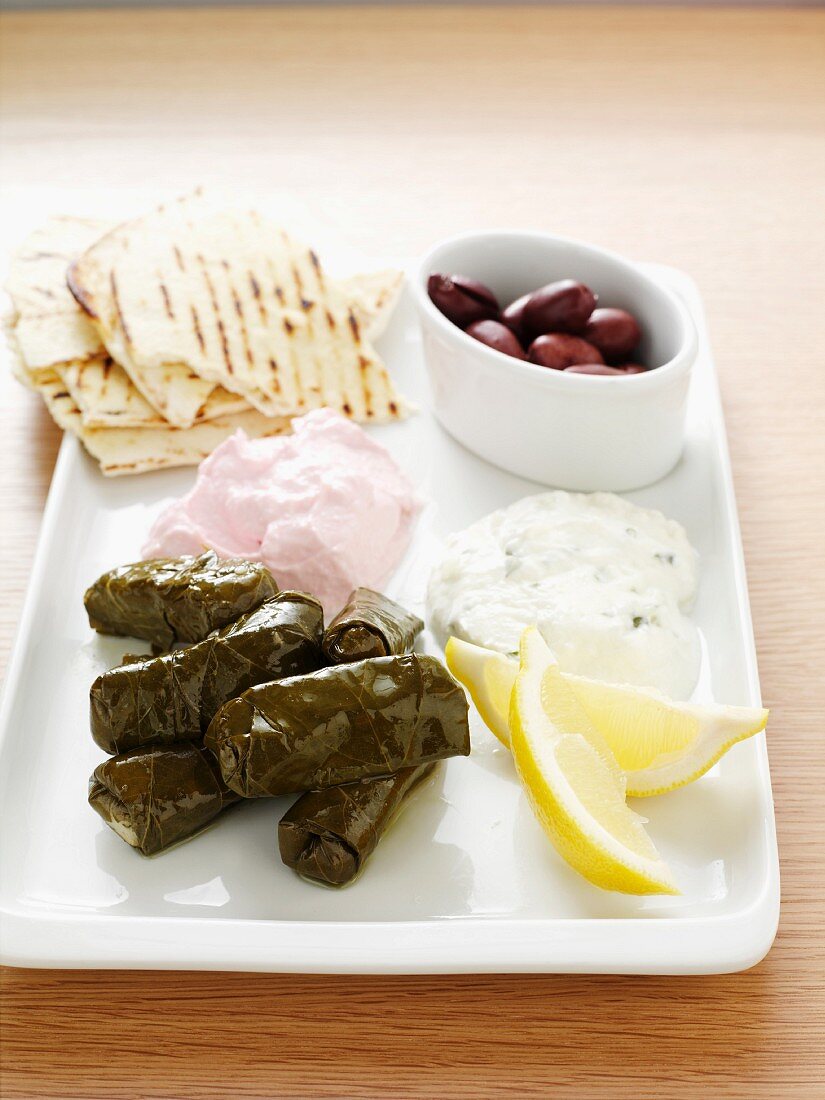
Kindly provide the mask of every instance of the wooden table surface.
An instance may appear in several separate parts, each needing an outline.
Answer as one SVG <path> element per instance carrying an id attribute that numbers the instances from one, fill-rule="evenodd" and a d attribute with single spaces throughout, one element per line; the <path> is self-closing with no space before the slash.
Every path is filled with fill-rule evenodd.
<path id="1" fill-rule="evenodd" d="M 531 226 L 588 238 L 632 255 L 676 264 L 692 273 L 704 294 L 721 378 L 743 529 L 765 703 L 773 709 L 769 740 L 782 860 L 783 906 L 779 937 L 765 962 L 743 975 L 691 978 L 497 976 L 356 978 L 170 973 L 4 971 L 2 1012 L 3 1097 L 545 1097 L 821 1097 L 825 1072 L 824 736 L 825 596 L 825 12 L 630 8 L 366 9 L 275 9 L 7 14 L 1 18 L 0 133 L 4 181 L 16 185 L 188 188 L 194 181 L 293 189 L 366 248 L 411 254 L 447 232 L 482 226 Z M 26 583 L 59 436 L 34 398 L 4 377 L 0 379 L 0 657 L 7 657 Z"/>

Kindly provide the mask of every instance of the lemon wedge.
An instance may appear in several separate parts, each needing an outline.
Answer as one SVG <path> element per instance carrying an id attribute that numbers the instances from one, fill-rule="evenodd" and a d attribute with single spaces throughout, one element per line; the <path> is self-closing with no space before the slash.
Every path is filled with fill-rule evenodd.
<path id="1" fill-rule="evenodd" d="M 666 793 L 700 778 L 735 744 L 765 729 L 769 712 L 761 708 L 690 704 L 673 701 L 653 689 L 610 684 L 571 674 L 560 674 L 560 679 L 573 694 L 589 720 L 609 746 L 626 777 L 628 796 L 641 797 Z M 447 664 L 454 676 L 466 686 L 484 721 L 504 745 L 509 745 L 509 701 L 519 668 L 514 661 L 503 655 L 451 637 L 446 648 Z"/>
<path id="2" fill-rule="evenodd" d="M 567 681 L 584 709 L 610 745 L 627 777 L 627 794 L 637 798 L 666 793 L 695 781 L 707 772 L 733 745 L 764 730 L 769 716 L 767 709 L 711 704 L 705 705 L 674 702 L 655 690 L 607 684 L 577 676 L 567 676 Z"/>
<path id="3" fill-rule="evenodd" d="M 506 655 L 476 645 L 454 637 L 450 637 L 445 648 L 445 656 L 448 669 L 466 688 L 484 723 L 505 746 L 510 747 L 509 714 L 511 696 L 519 665 Z"/>
<path id="4" fill-rule="evenodd" d="M 603 737 L 590 722 L 565 680 L 537 629 L 531 627 L 523 635 L 520 654 L 521 662 L 512 694 L 510 714 L 511 747 L 516 768 L 538 820 L 562 857 L 590 882 L 602 888 L 632 894 L 678 894 L 671 875 L 645 831 L 642 818 L 626 806 L 624 775 Z"/>

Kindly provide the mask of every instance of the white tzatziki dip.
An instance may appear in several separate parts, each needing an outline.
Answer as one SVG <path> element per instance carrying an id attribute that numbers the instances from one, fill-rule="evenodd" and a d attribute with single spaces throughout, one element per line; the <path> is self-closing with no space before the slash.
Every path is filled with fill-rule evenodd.
<path id="1" fill-rule="evenodd" d="M 697 588 L 697 555 L 680 524 L 657 511 L 641 508 L 614 494 L 553 491 L 525 498 L 493 513 L 448 539 L 445 554 L 431 574 L 427 600 L 430 625 L 443 639 L 449 634 L 503 653 L 516 654 L 521 634 L 527 626 L 537 625 L 563 670 L 607 681 L 654 687 L 677 699 L 689 698 L 698 677 L 700 650 L 697 630 L 685 614 L 690 608 Z"/>

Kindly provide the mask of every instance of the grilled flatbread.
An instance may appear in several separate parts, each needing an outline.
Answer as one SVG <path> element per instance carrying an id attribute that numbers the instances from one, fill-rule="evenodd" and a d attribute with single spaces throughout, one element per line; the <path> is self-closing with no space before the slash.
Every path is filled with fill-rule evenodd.
<path id="1" fill-rule="evenodd" d="M 164 429 L 172 426 L 146 400 L 123 369 L 104 354 L 84 361 L 61 364 L 56 369 L 80 409 L 85 427 L 130 427 Z M 247 401 L 219 387 L 214 388 L 196 419 L 195 426 L 228 416 L 251 411 Z"/>
<path id="2" fill-rule="evenodd" d="M 168 428 L 169 424 L 146 400 L 122 368 L 104 353 L 91 358 L 59 364 L 55 369 L 80 412 L 85 427 L 115 427 Z"/>
<path id="3" fill-rule="evenodd" d="M 206 457 L 222 442 L 240 428 L 251 438 L 289 433 L 292 423 L 286 418 L 269 418 L 252 409 L 197 425 L 187 429 L 89 428 L 84 425 L 80 411 L 58 375 L 54 373 L 36 386 L 58 426 L 76 435 L 90 454 L 97 460 L 105 476 L 120 476 L 173 467 L 196 465 Z"/>
<path id="4" fill-rule="evenodd" d="M 109 357 L 97 331 L 66 286 L 66 271 L 76 257 L 111 227 L 108 223 L 69 217 L 55 217 L 29 236 L 13 259 L 6 287 L 14 306 L 13 335 L 28 376 L 47 378 L 54 372 L 61 376 L 81 412 L 85 426 L 169 427 L 166 419 L 140 394 L 124 370 Z M 248 409 L 246 401 L 218 387 L 211 387 L 207 399 L 195 414 L 196 423 Z"/>
<path id="5" fill-rule="evenodd" d="M 14 327 L 21 354 L 30 370 L 52 369 L 56 363 L 88 359 L 104 352 L 97 333 L 80 311 L 76 309 L 72 312 L 19 313 L 14 323 Z"/>
<path id="6" fill-rule="evenodd" d="M 66 313 L 78 316 L 76 303 L 66 283 L 66 272 L 69 265 L 81 253 L 112 227 L 111 223 L 82 218 L 57 216 L 50 218 L 39 228 L 30 234 L 12 259 L 5 288 L 12 299 L 17 313 L 22 315 L 39 316 Z M 93 331 L 87 324 L 94 340 Z"/>
<path id="7" fill-rule="evenodd" d="M 12 259 L 5 287 L 12 301 L 13 313 L 10 321 L 16 348 L 29 373 L 49 372 L 60 362 L 86 359 L 103 351 L 98 335 L 73 298 L 66 284 L 66 271 L 70 262 L 108 228 L 107 222 L 56 216 L 30 235 Z"/>
<path id="8" fill-rule="evenodd" d="M 85 427 L 143 427 L 160 428 L 170 426 L 145 400 L 122 369 L 111 361 L 104 352 L 88 358 L 33 366 L 23 353 L 20 318 L 5 319 L 3 330 L 7 348 L 7 354 L 14 377 L 25 386 L 36 391 L 45 384 L 51 392 L 56 379 L 60 380 L 78 409 Z"/>
<path id="9" fill-rule="evenodd" d="M 269 416 L 297 415 L 324 404 L 360 421 L 381 422 L 402 417 L 407 410 L 342 290 L 325 275 L 316 255 L 254 212 L 213 209 L 200 193 L 161 207 L 148 215 L 115 229 L 89 248 L 70 269 L 69 284 L 76 298 L 91 317 L 112 358 L 121 363 L 137 386 L 170 422 L 184 426 L 192 422 L 198 385 L 221 384 Z"/>
<path id="10" fill-rule="evenodd" d="M 358 274 L 336 281 L 336 286 L 344 295 L 357 319 L 359 326 L 369 340 L 375 340 L 383 334 L 400 297 L 404 282 L 403 272 L 389 269 L 376 272 Z"/>

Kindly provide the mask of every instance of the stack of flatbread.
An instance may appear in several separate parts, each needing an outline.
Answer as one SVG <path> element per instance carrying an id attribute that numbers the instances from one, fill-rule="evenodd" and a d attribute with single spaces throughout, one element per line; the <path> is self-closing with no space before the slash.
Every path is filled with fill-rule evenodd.
<path id="1" fill-rule="evenodd" d="M 13 307 L 6 330 L 16 376 L 40 393 L 58 425 L 76 434 L 108 476 L 197 463 L 239 427 L 252 437 L 289 432 L 292 418 L 326 405 L 361 423 L 381 423 L 401 418 L 409 412 L 371 342 L 385 325 L 402 287 L 402 273 L 388 270 L 335 281 L 326 275 L 315 252 L 254 211 L 216 208 L 198 192 L 118 226 L 72 217 L 54 218 L 30 236 L 14 258 L 6 287 Z"/>

